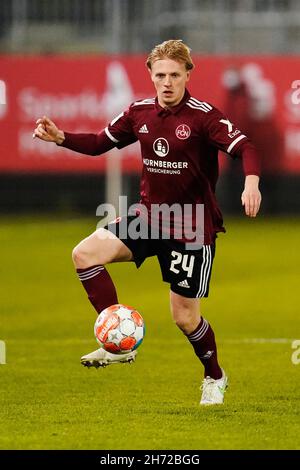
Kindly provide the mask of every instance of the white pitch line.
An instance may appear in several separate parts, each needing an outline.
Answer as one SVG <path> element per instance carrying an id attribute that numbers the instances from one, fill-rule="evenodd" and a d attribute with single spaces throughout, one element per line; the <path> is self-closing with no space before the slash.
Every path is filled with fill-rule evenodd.
<path id="1" fill-rule="evenodd" d="M 241 339 L 225 339 L 222 341 L 226 343 L 241 344 L 290 344 L 296 339 L 294 338 L 245 338 Z"/>
<path id="2" fill-rule="evenodd" d="M 26 345 L 35 344 L 40 344 L 61 345 L 62 343 L 66 345 L 78 345 L 91 344 L 94 339 L 92 335 L 89 339 L 85 338 L 63 338 L 59 339 L 53 338 L 49 339 L 33 338 L 26 340 L 22 340 L 22 344 Z M 297 339 L 300 339 L 300 334 L 298 338 L 256 338 L 226 339 L 219 339 L 218 343 L 235 344 L 290 344 Z M 20 340 L 18 339 L 10 339 L 6 341 L 6 344 L 19 344 Z M 179 340 L 177 339 L 173 341 L 171 339 L 168 344 L 178 344 Z M 152 339 L 152 342 L 161 342 L 158 340 Z"/>

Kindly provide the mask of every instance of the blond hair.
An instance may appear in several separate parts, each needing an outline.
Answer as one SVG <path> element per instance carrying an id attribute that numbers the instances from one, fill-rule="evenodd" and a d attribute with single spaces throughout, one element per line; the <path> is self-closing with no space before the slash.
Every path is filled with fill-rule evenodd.
<path id="1" fill-rule="evenodd" d="M 187 70 L 193 70 L 194 66 L 190 53 L 191 49 L 180 40 L 167 40 L 162 43 L 155 46 L 150 53 L 147 58 L 146 63 L 147 67 L 151 70 L 153 63 L 158 60 L 165 59 L 171 59 L 175 61 L 184 63 Z"/>

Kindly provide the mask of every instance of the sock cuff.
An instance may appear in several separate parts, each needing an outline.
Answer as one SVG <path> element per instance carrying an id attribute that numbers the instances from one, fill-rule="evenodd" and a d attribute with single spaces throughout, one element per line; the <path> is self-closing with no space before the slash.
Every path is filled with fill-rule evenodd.
<path id="1" fill-rule="evenodd" d="M 202 317 L 202 318 L 198 326 L 191 334 L 187 335 L 188 339 L 192 342 L 196 342 L 200 340 L 206 333 L 209 327 L 209 324 L 206 319 Z"/>
<path id="2" fill-rule="evenodd" d="M 96 265 L 96 266 L 89 267 L 84 269 L 78 269 L 76 270 L 79 278 L 82 281 L 84 281 L 94 277 L 98 275 L 101 271 L 105 270 L 104 266 L 100 265 Z"/>

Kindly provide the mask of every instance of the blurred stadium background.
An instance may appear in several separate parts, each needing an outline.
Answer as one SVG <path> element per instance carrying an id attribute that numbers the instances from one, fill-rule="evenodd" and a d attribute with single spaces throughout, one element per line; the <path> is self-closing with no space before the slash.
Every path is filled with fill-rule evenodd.
<path id="1" fill-rule="evenodd" d="M 190 45 L 197 66 L 190 87 L 195 95 L 218 106 L 247 133 L 258 147 L 262 156 L 264 176 L 261 183 L 264 194 L 263 213 L 299 213 L 300 203 L 298 192 L 300 169 L 300 104 L 292 100 L 293 82 L 299 78 L 300 3 L 295 0 L 212 0 L 184 0 L 180 2 L 172 0 L 51 0 L 1 0 L 0 17 L 0 207 L 3 212 L 72 210 L 94 215 L 96 207 L 105 199 L 114 202 L 116 193 L 128 194 L 130 201 L 137 201 L 140 164 L 137 146 L 130 147 L 108 158 L 102 157 L 97 160 L 75 158 L 72 153 L 30 140 L 36 117 L 47 113 L 61 128 L 71 131 L 97 131 L 135 99 L 153 95 L 152 85 L 148 79 L 144 63 L 147 52 L 157 43 L 168 38 L 181 38 Z M 240 166 L 220 157 L 222 176 L 218 189 L 221 208 L 228 213 L 240 213 L 239 197 L 231 185 L 242 184 Z"/>
<path id="2" fill-rule="evenodd" d="M 293 339 L 299 338 L 299 241 L 300 125 L 299 81 L 300 1 L 291 0 L 0 0 L 0 214 L 1 273 L 0 338 L 7 346 L 7 364 L 0 367 L 0 449 L 136 449 L 299 449 L 299 365 L 291 360 Z M 35 120 L 46 113 L 64 130 L 96 132 L 135 99 L 153 96 L 153 89 L 144 64 L 147 52 L 156 44 L 168 38 L 181 38 L 191 47 L 196 67 L 189 86 L 192 93 L 224 110 L 253 140 L 262 156 L 263 176 L 261 184 L 264 199 L 260 217 L 247 221 L 239 204 L 243 178 L 240 164 L 220 155 L 219 200 L 229 234 L 218 239 L 220 250 L 215 262 L 210 299 L 202 301 L 206 316 L 212 323 L 218 338 L 219 352 L 231 383 L 224 407 L 212 410 L 198 408 L 199 388 L 202 371 L 189 346 L 168 316 L 168 286 L 161 282 L 157 264 L 149 259 L 142 274 L 130 264 L 111 265 L 109 269 L 117 286 L 120 301 L 133 305 L 143 314 L 147 327 L 147 335 L 134 367 L 100 371 L 82 369 L 79 357 L 97 347 L 92 332 L 95 317 L 75 274 L 70 257 L 72 247 L 96 228 L 96 206 L 106 201 L 117 203 L 118 194 L 128 194 L 131 203 L 138 200 L 140 159 L 137 145 L 96 158 L 82 156 L 32 138 Z M 126 426 L 126 432 L 119 432 L 120 423 Z"/>

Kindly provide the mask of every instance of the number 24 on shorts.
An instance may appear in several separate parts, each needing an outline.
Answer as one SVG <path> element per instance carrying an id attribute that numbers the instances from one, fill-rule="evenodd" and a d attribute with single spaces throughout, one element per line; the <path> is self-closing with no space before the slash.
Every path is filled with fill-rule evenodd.
<path id="1" fill-rule="evenodd" d="M 171 254 L 174 259 L 171 262 L 170 271 L 175 272 L 173 273 L 178 274 L 180 273 L 180 269 L 179 269 L 174 266 L 179 265 L 183 271 L 187 272 L 187 277 L 191 278 L 192 277 L 195 258 L 195 256 L 193 255 L 186 254 L 182 255 L 182 253 L 174 251 L 173 250 Z"/>

